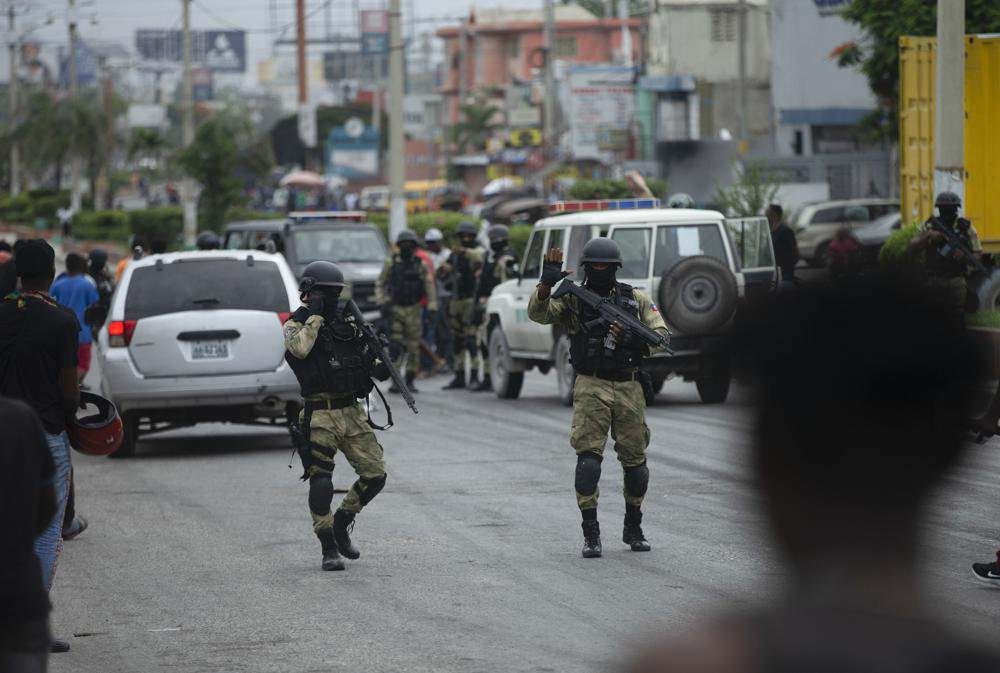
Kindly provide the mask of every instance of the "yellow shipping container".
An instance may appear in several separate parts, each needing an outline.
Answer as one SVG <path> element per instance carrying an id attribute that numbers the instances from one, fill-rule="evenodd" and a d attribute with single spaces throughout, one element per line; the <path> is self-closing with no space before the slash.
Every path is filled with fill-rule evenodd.
<path id="1" fill-rule="evenodd" d="M 1000 184 L 1000 35 L 966 36 L 964 160 L 965 166 L 965 192 L 963 215 L 972 221 L 983 240 L 984 247 L 992 252 L 1000 252 L 1000 197 L 995 193 Z M 900 151 L 901 205 L 904 221 L 925 220 L 933 211 L 934 140 L 936 37 L 900 37 Z"/>

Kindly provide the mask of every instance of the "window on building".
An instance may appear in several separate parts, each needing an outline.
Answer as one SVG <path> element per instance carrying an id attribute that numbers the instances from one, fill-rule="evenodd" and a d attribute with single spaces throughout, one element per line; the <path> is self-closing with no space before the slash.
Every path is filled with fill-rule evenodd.
<path id="1" fill-rule="evenodd" d="M 556 58 L 566 58 L 578 56 L 577 39 L 573 36 L 556 36 L 554 48 Z"/>
<path id="2" fill-rule="evenodd" d="M 660 99 L 658 103 L 658 115 L 656 131 L 657 141 L 674 141 L 691 139 L 689 120 L 688 95 L 684 94 L 678 94 L 674 93 Z"/>
<path id="3" fill-rule="evenodd" d="M 712 9 L 710 14 L 711 34 L 711 41 L 716 42 L 733 42 L 737 40 L 738 30 L 738 13 L 736 9 L 721 8 L 719 9 Z"/>
<path id="4" fill-rule="evenodd" d="M 519 57 L 520 51 L 520 36 L 514 36 L 506 41 L 508 59 L 515 59 Z"/>

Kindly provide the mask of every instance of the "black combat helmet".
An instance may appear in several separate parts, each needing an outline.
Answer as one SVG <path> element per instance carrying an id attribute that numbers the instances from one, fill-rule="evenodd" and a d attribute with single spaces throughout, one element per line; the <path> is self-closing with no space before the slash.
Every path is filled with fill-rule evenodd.
<path id="1" fill-rule="evenodd" d="M 949 191 L 945 191 L 938 194 L 935 201 L 935 207 L 961 207 L 961 198 L 953 192 Z"/>
<path id="2" fill-rule="evenodd" d="M 212 230 L 206 230 L 198 234 L 196 241 L 196 246 L 198 250 L 214 250 L 220 248 L 220 242 L 218 236 Z"/>
<path id="3" fill-rule="evenodd" d="M 396 242 L 396 246 L 400 245 L 405 242 L 411 242 L 415 245 L 419 244 L 418 238 L 414 232 L 408 229 L 404 229 L 397 235 Z"/>
<path id="4" fill-rule="evenodd" d="M 478 235 L 478 227 L 472 222 L 467 220 L 459 223 L 456 229 L 456 235 L 459 236 L 467 235 L 476 236 Z"/>
<path id="5" fill-rule="evenodd" d="M 509 240 L 509 229 L 506 225 L 498 224 L 490 227 L 488 231 L 488 238 L 491 244 L 496 242 L 503 241 L 505 242 Z"/>
<path id="6" fill-rule="evenodd" d="M 583 249 L 580 264 L 597 263 L 604 263 L 617 265 L 618 267 L 622 267 L 621 252 L 618 244 L 607 238 L 600 237 L 592 239 L 586 243 Z"/>
<path id="7" fill-rule="evenodd" d="M 315 287 L 327 287 L 342 288 L 346 285 L 343 273 L 335 263 L 320 260 L 309 263 L 304 269 L 299 286 L 299 292 L 304 293 Z"/>

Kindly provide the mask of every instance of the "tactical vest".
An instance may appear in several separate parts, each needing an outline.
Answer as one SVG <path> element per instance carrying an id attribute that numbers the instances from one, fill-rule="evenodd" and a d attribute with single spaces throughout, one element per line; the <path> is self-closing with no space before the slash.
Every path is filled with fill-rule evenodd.
<path id="1" fill-rule="evenodd" d="M 609 375 L 618 375 L 636 369 L 641 362 L 642 354 L 640 350 L 626 346 L 619 346 L 609 353 L 605 348 L 605 342 L 610 328 L 596 328 L 589 333 L 584 325 L 600 316 L 596 311 L 578 302 L 579 331 L 570 335 L 570 358 L 575 372 L 586 375 L 604 374 Z M 632 287 L 623 283 L 618 283 L 612 300 L 619 306 L 639 319 L 639 306 Z"/>
<path id="2" fill-rule="evenodd" d="M 455 269 L 455 292 L 460 299 L 464 299 L 472 297 L 475 291 L 476 285 L 476 279 L 469 253 L 473 249 L 467 248 L 464 255 L 451 255 L 455 261 L 453 265 Z"/>
<path id="3" fill-rule="evenodd" d="M 332 325 L 325 323 L 320 328 L 314 345 L 307 357 L 301 360 L 286 351 L 285 358 L 298 380 L 304 397 L 325 393 L 363 398 L 373 389 L 370 370 L 372 360 L 358 336 L 353 325 L 342 321 L 336 321 Z"/>
<path id="4" fill-rule="evenodd" d="M 393 303 L 400 306 L 410 306 L 419 302 L 425 294 L 424 282 L 421 274 L 423 263 L 416 255 L 408 261 L 398 256 L 393 259 L 388 281 L 388 290 Z"/>
<path id="5" fill-rule="evenodd" d="M 942 250 L 947 247 L 947 243 L 942 241 L 940 247 L 930 251 L 927 255 L 927 270 L 932 275 L 945 278 L 953 278 L 965 276 L 968 270 L 968 262 L 962 259 L 955 260 L 950 254 L 942 254 Z M 963 218 L 958 218 L 956 225 L 963 222 L 963 226 L 957 226 L 950 228 L 971 250 L 972 240 L 969 231 L 972 224 Z M 929 218 L 934 220 L 939 218 Z"/>

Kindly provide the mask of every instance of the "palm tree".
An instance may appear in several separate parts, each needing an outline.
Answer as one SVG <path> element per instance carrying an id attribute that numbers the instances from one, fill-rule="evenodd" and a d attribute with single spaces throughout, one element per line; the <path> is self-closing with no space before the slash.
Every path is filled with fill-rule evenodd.
<path id="1" fill-rule="evenodd" d="M 500 112 L 500 108 L 486 101 L 484 97 L 480 96 L 459 107 L 462 120 L 453 127 L 454 140 L 464 152 L 468 145 L 475 151 L 484 151 L 488 140 L 493 131 L 502 125 L 491 120 Z"/>
<path id="2" fill-rule="evenodd" d="M 127 148 L 127 156 L 130 161 L 148 159 L 159 165 L 163 156 L 172 145 L 158 130 L 149 128 L 135 128 L 129 138 Z"/>

